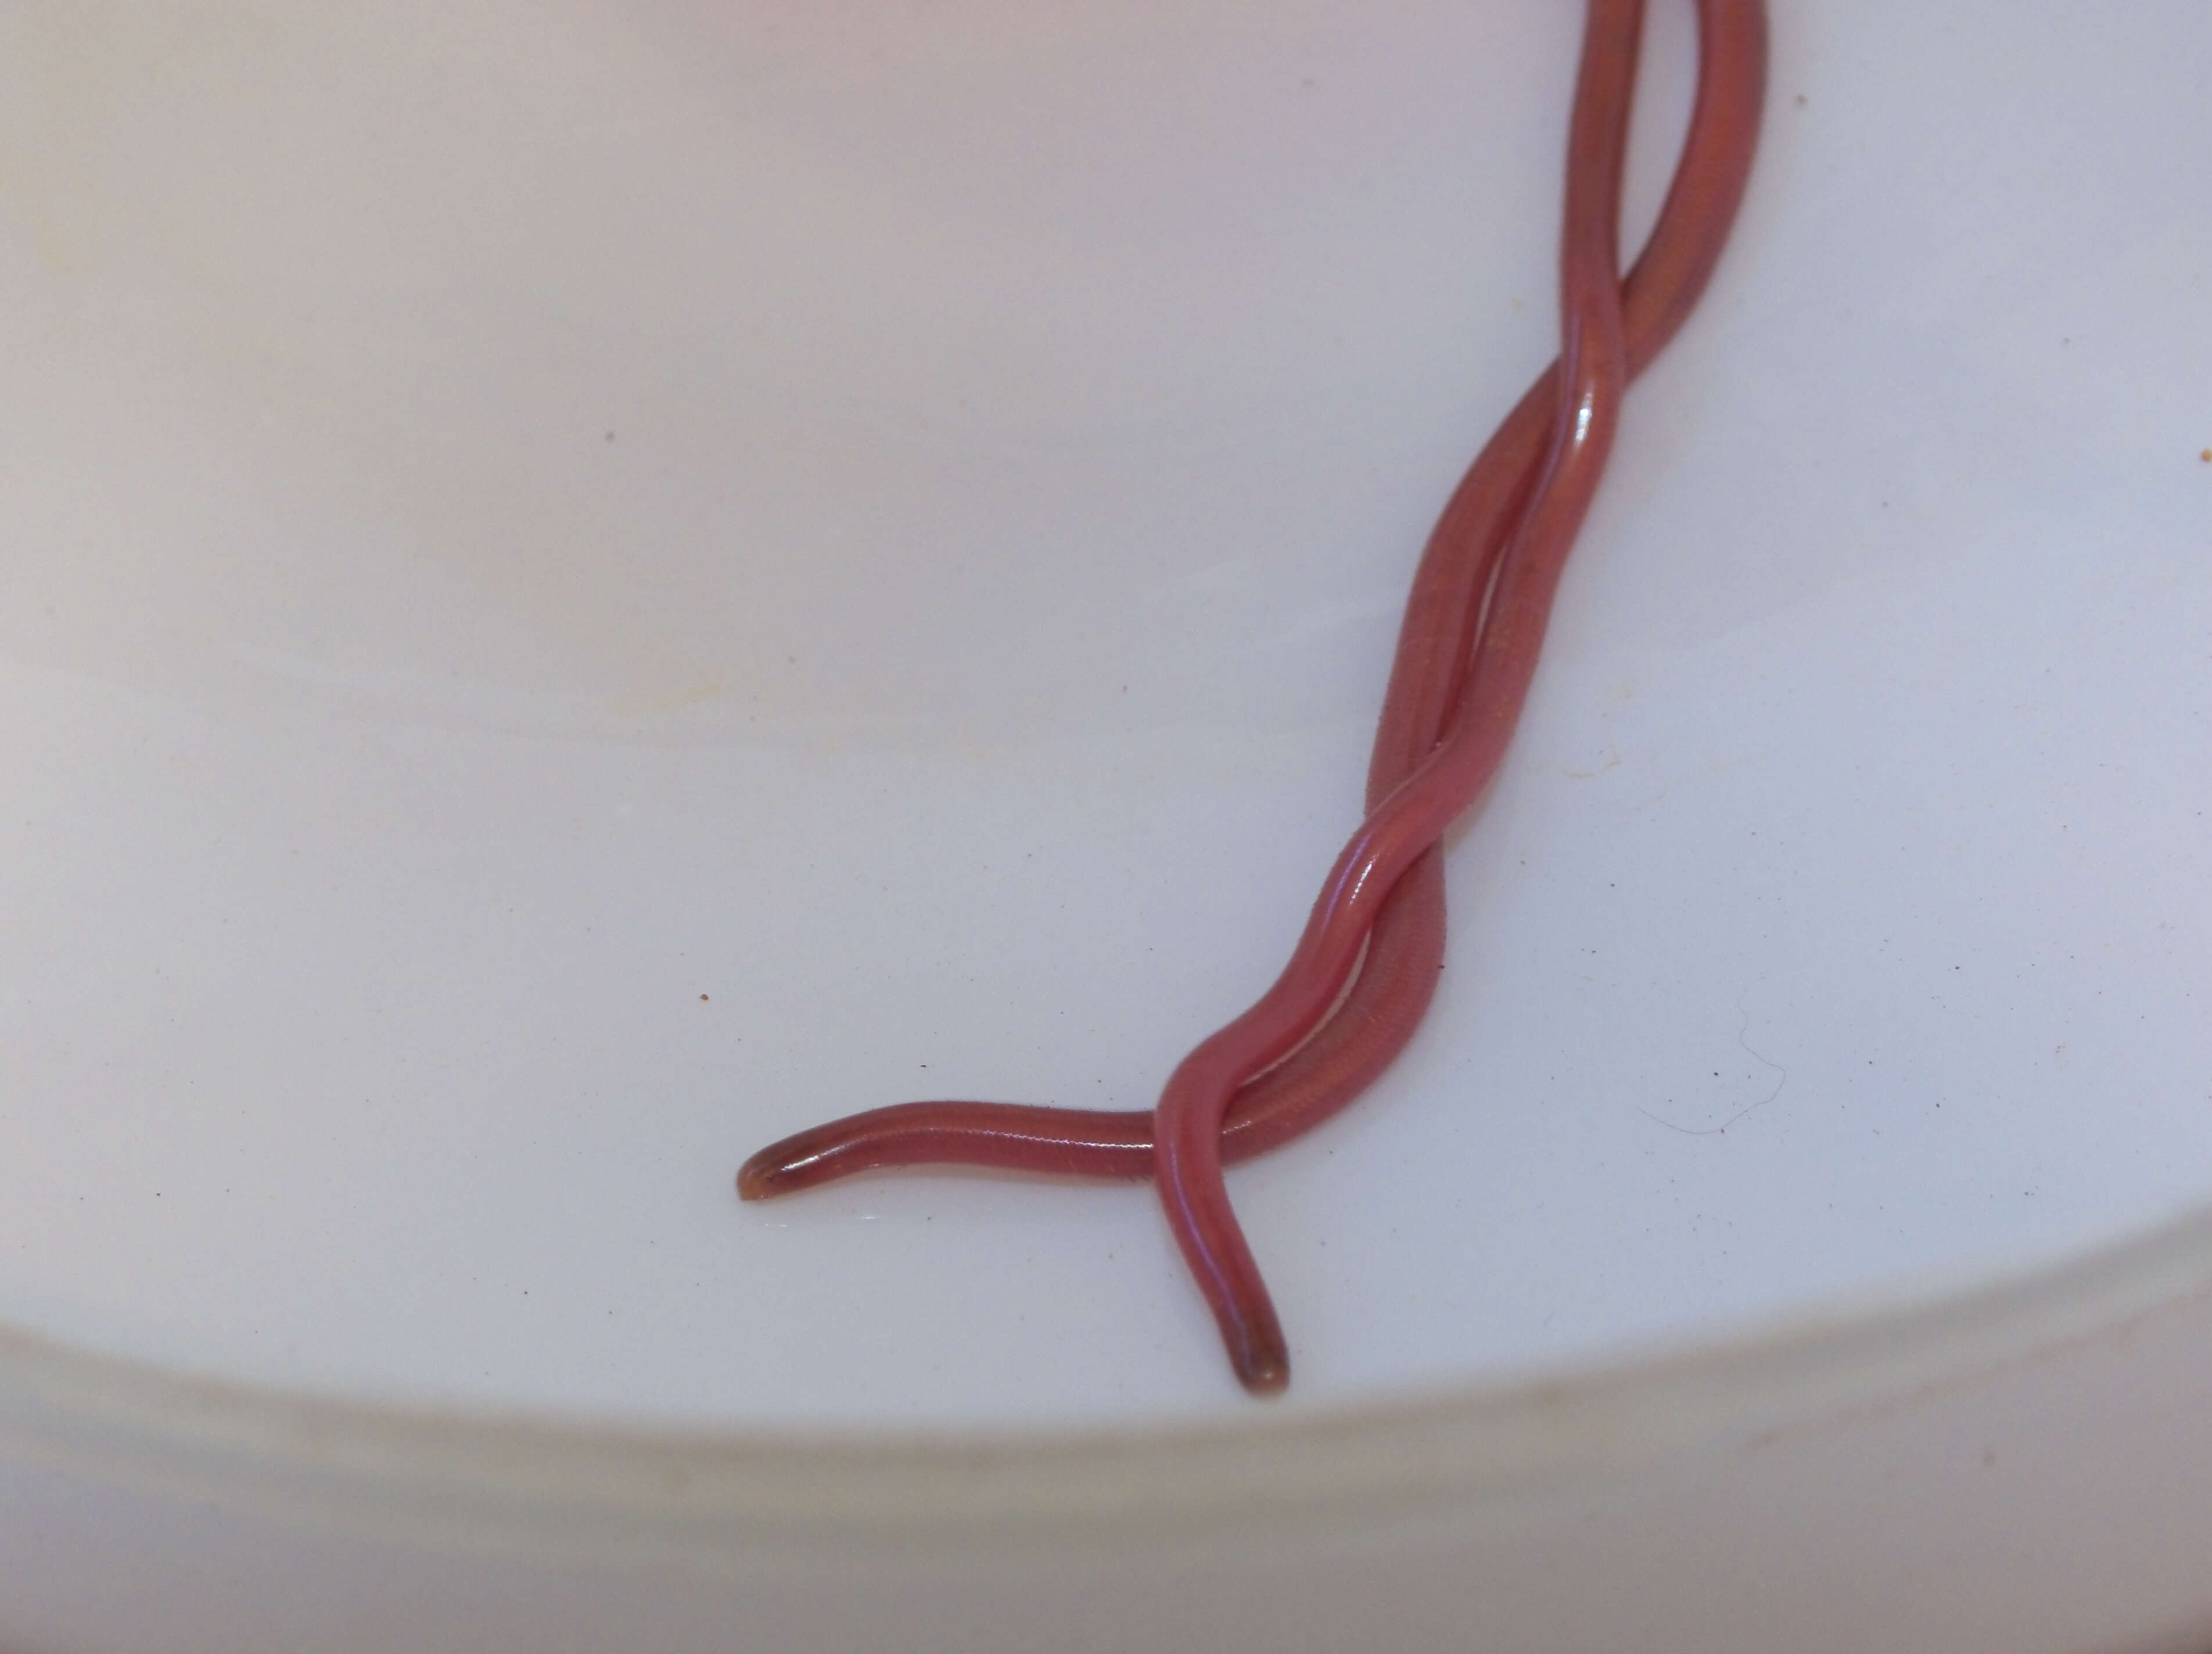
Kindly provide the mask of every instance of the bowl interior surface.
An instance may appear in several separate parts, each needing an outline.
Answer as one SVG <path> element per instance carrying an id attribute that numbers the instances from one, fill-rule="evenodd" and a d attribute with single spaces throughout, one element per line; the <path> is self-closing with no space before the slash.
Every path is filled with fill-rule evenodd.
<path id="1" fill-rule="evenodd" d="M 918 1172 L 744 1207 L 731 1176 L 763 1142 L 827 1116 L 919 1096 L 1145 1108 L 1183 1051 L 1265 989 L 1351 827 L 1407 579 L 1450 485 L 1552 349 L 1553 235 L 1577 18 L 1559 5 L 1126 5 L 1076 17 L 982 0 L 921 9 L 497 0 L 349 10 L 263 3 L 19 9 L 0 21 L 1 529 L 0 882 L 9 947 L 0 1021 L 0 1321 L 185 1371 L 349 1397 L 736 1427 L 1095 1425 L 1244 1415 L 1148 1188 Z M 1737 235 L 1698 315 L 1635 391 L 1505 771 L 1451 839 L 1451 955 L 1428 1025 L 1356 1108 L 1231 1180 L 1294 1343 L 1293 1414 L 1687 1343 L 1840 1299 L 2033 1266 L 2197 1208 L 2211 1194 L 2212 229 L 2194 173 L 2212 145 L 2212 16 L 2193 5 L 1779 7 L 1764 148 Z M 1629 215 L 1632 240 L 1656 210 L 1692 80 L 1688 7 L 1650 18 Z"/>

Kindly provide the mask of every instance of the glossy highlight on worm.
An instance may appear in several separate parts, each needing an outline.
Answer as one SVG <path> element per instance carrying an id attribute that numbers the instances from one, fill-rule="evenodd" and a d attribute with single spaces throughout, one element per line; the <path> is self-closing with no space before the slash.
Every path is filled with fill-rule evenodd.
<path id="1" fill-rule="evenodd" d="M 1238 1378 L 1255 1393 L 1278 1390 L 1288 1381 L 1287 1346 L 1222 1183 L 1222 1166 L 1285 1142 L 1343 1107 L 1391 1063 L 1425 1014 L 1443 960 L 1445 902 L 1438 837 L 1495 775 L 1526 699 L 1557 580 L 1609 452 L 1626 381 L 1656 357 L 1694 306 L 1719 257 L 1747 182 L 1765 91 L 1766 30 L 1761 0 L 1698 0 L 1698 85 L 1681 157 L 1650 239 L 1625 280 L 1617 275 L 1619 197 L 1642 15 L 1642 0 L 1590 0 L 1571 124 L 1561 260 L 1561 355 L 1522 397 L 1464 476 L 1431 536 L 1412 586 L 1370 766 L 1367 820 L 1339 857 L 1288 966 L 1261 1001 L 1189 1054 L 1152 1112 L 1094 1111 L 954 1100 L 899 1104 L 835 1120 L 769 1145 L 746 1162 L 737 1181 L 744 1199 L 780 1196 L 866 1169 L 920 1164 L 957 1164 L 1101 1178 L 1155 1178 L 1180 1248 L 1215 1315 Z"/>

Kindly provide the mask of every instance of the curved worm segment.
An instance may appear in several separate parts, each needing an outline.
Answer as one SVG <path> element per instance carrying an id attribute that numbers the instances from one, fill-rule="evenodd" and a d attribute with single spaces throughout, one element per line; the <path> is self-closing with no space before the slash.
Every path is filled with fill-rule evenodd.
<path id="1" fill-rule="evenodd" d="M 1085 1111 L 965 1101 L 905 1103 L 835 1120 L 773 1143 L 748 1160 L 737 1178 L 742 1198 L 764 1199 L 869 1169 L 937 1162 L 1101 1178 L 1156 1178 L 1176 1240 L 1217 1318 L 1235 1371 L 1249 1390 L 1272 1394 L 1288 1383 L 1287 1345 L 1221 1180 L 1222 1166 L 1285 1142 L 1343 1107 L 1389 1064 L 1417 1027 L 1433 994 L 1446 932 L 1439 834 L 1496 772 L 1526 698 L 1557 580 L 1608 453 L 1622 390 L 1677 331 L 1711 276 L 1743 197 L 1765 97 L 1767 40 L 1762 0 L 1699 0 L 1700 79 L 1685 147 L 1650 240 L 1626 279 L 1616 277 L 1620 180 L 1641 21 L 1642 0 L 1590 0 L 1571 127 L 1561 264 L 1562 354 L 1501 424 L 1448 502 L 1415 574 L 1370 767 L 1369 818 L 1339 858 L 1289 966 L 1261 1001 L 1191 1052 L 1151 1112 Z"/>

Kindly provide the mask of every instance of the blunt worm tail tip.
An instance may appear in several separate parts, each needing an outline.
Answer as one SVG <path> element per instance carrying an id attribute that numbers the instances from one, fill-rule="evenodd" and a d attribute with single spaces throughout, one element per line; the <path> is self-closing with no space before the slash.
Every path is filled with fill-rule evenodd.
<path id="1" fill-rule="evenodd" d="M 1290 1361 L 1286 1344 L 1278 1326 L 1273 1324 L 1271 1313 L 1267 1325 L 1228 1327 L 1231 1363 L 1243 1389 L 1256 1397 L 1279 1395 L 1286 1389 L 1290 1379 Z"/>
<path id="2" fill-rule="evenodd" d="M 778 1174 L 782 1168 L 776 1161 L 763 1154 L 757 1154 L 745 1161 L 736 1175 L 736 1191 L 740 1201 L 758 1201 L 770 1197 L 778 1192 Z"/>
<path id="3" fill-rule="evenodd" d="M 1286 1353 L 1276 1350 L 1270 1352 L 1249 1352 L 1237 1364 L 1237 1376 L 1245 1390 L 1255 1397 L 1271 1397 L 1282 1394 L 1288 1387 L 1290 1369 Z"/>

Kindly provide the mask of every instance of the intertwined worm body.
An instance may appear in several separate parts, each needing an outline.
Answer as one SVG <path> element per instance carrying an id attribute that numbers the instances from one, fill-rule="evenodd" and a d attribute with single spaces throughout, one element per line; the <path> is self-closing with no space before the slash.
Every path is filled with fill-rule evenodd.
<path id="1" fill-rule="evenodd" d="M 874 1167 L 948 1162 L 1110 1178 L 1155 1177 L 1179 1245 L 1216 1316 L 1239 1378 L 1259 1392 L 1287 1382 L 1288 1354 L 1267 1293 L 1227 1199 L 1221 1166 L 1287 1141 L 1347 1104 L 1392 1062 L 1426 1011 L 1443 954 L 1445 900 L 1438 837 L 1495 774 L 1525 701 L 1558 578 L 1609 452 L 1624 386 L 1670 339 L 1703 290 L 1733 222 L 1747 177 L 1765 90 L 1766 32 L 1762 0 L 1698 0 L 1698 88 L 1680 161 L 1649 244 L 1625 280 L 1619 276 L 1616 225 L 1643 0 L 1590 0 L 1570 134 L 1561 259 L 1561 355 L 1508 415 L 1448 502 L 1413 584 L 1370 765 L 1368 818 L 1339 857 L 1290 963 L 1268 993 L 1179 1064 L 1154 1111 L 1109 1112 L 951 1100 L 892 1105 L 816 1126 L 760 1150 L 738 1174 L 740 1195 L 762 1199 Z"/>

